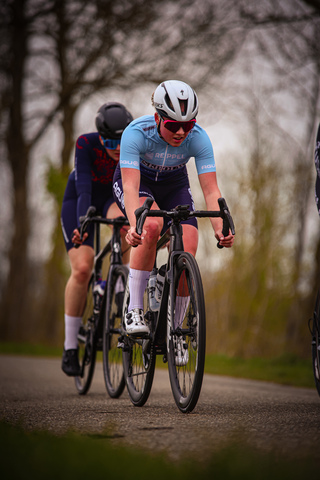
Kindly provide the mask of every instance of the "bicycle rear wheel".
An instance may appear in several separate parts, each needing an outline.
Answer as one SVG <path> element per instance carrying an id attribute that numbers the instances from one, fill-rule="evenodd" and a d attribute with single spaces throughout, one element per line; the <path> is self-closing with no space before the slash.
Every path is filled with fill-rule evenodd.
<path id="1" fill-rule="evenodd" d="M 82 317 L 82 323 L 79 330 L 78 337 L 79 359 L 81 370 L 80 376 L 76 376 L 75 380 L 76 387 L 80 395 L 86 394 L 90 388 L 94 372 L 96 359 L 96 353 L 97 349 L 95 339 L 95 330 L 93 308 L 94 305 L 93 300 L 93 287 L 92 289 L 93 276 L 89 283 L 87 294 L 86 304 L 84 313 Z"/>
<path id="2" fill-rule="evenodd" d="M 203 378 L 205 359 L 206 330 L 205 305 L 201 277 L 198 266 L 193 256 L 188 253 L 182 253 L 178 258 L 175 265 L 173 291 L 173 295 L 169 294 L 168 305 L 168 330 L 167 334 L 168 348 L 168 364 L 171 387 L 175 401 L 179 409 L 184 413 L 190 412 L 195 408 L 200 394 Z"/>
<path id="3" fill-rule="evenodd" d="M 123 392 L 125 385 L 123 370 L 122 351 L 118 346 L 118 340 L 122 333 L 121 328 L 124 292 L 127 281 L 128 269 L 123 266 L 117 266 L 112 272 L 108 279 L 106 291 L 106 298 L 102 314 L 103 316 L 103 365 L 105 385 L 109 395 L 113 398 L 118 398 Z M 122 284 L 122 290 L 116 292 L 116 286 L 117 282 Z"/>
<path id="4" fill-rule="evenodd" d="M 147 339 L 133 339 L 124 335 L 123 359 L 124 375 L 130 399 L 133 405 L 141 407 L 146 403 L 150 393 L 154 376 L 156 355 L 155 355 L 153 343 Z M 129 286 L 127 281 L 124 302 L 124 311 L 123 315 L 127 314 L 129 302 Z M 147 289 L 145 295 L 145 302 L 146 307 L 143 311 L 147 312 Z"/>
<path id="5" fill-rule="evenodd" d="M 320 292 L 318 292 L 315 307 L 313 316 L 312 337 L 312 357 L 313 371 L 315 382 L 316 388 L 320 396 L 320 315 Z"/>

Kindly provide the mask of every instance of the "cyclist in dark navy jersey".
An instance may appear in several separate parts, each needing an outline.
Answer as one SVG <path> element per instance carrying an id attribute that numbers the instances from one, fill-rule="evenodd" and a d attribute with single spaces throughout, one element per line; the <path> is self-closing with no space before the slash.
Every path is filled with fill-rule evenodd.
<path id="1" fill-rule="evenodd" d="M 161 217 L 147 217 L 143 233 L 140 237 L 136 232 L 135 209 L 142 205 L 146 197 L 152 197 L 155 201 L 152 208 L 170 209 L 180 204 L 188 204 L 194 209 L 193 201 L 186 168 L 186 164 L 190 158 L 194 157 L 201 186 L 208 210 L 218 210 L 218 199 L 221 195 L 216 178 L 216 170 L 212 146 L 208 134 L 195 122 L 198 111 L 198 101 L 196 93 L 190 86 L 181 81 L 171 80 L 162 83 L 157 87 L 152 97 L 152 103 L 156 110 L 155 116 L 143 116 L 132 122 L 126 129 L 121 140 L 120 163 L 115 172 L 113 188 L 118 207 L 127 215 L 130 225 L 126 239 L 129 244 L 138 248 L 131 249 L 129 278 L 130 302 L 125 320 L 125 326 L 129 334 L 138 335 L 148 333 L 149 328 L 143 317 L 143 294 L 154 263 L 157 238 L 166 227 Z M 195 255 L 198 242 L 197 220 L 193 218 L 182 223 L 184 234 L 183 238 L 185 250 Z M 212 217 L 211 222 L 218 240 L 224 247 L 232 247 L 234 236 L 230 233 L 225 239 L 222 234 L 222 219 Z"/>
<path id="2" fill-rule="evenodd" d="M 112 218 L 122 215 L 114 200 L 112 192 L 112 182 L 114 173 L 119 161 L 120 151 L 120 141 L 122 133 L 126 127 L 132 120 L 132 116 L 122 104 L 113 102 L 104 104 L 98 111 L 96 117 L 96 125 L 98 132 L 81 135 L 77 140 L 75 154 L 75 166 L 69 177 L 63 200 L 61 216 L 61 222 L 64 239 L 71 266 L 71 275 L 67 283 L 65 291 L 65 337 L 62 369 L 67 375 L 74 376 L 78 375 L 80 369 L 77 349 L 78 345 L 77 336 L 85 305 L 87 289 L 94 261 L 94 251 L 93 247 L 94 237 L 93 227 L 88 229 L 83 241 L 80 240 L 79 227 L 79 217 L 85 215 L 89 206 L 94 205 L 98 213 L 105 217 Z M 123 262 L 128 264 L 130 247 L 125 240 L 126 231 L 123 229 L 122 236 Z M 74 244 L 81 244 L 80 248 L 74 248 Z"/>
<path id="3" fill-rule="evenodd" d="M 320 123 L 319 123 L 316 142 L 315 153 L 315 165 L 317 173 L 315 188 L 315 195 L 316 203 L 319 215 L 320 215 Z"/>

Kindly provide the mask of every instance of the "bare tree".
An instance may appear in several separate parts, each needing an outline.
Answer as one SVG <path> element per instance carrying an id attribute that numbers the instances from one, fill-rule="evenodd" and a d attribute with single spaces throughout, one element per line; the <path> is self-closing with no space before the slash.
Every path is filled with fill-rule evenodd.
<path id="1" fill-rule="evenodd" d="M 8 320 L 2 324 L 4 335 L 10 335 L 15 331 L 18 317 L 23 315 L 22 304 L 17 300 L 11 305 L 7 300 L 10 291 L 15 293 L 15 299 L 18 292 L 23 292 L 28 281 L 26 252 L 29 233 L 29 218 L 27 204 L 27 194 L 26 181 L 29 163 L 28 161 L 30 148 L 26 141 L 23 131 L 23 82 L 26 59 L 28 54 L 27 40 L 29 32 L 25 9 L 26 0 L 13 0 L 6 9 L 2 3 L 2 48 L 5 52 L 5 60 L 2 66 L 2 79 L 1 102 L 7 114 L 7 119 L 3 115 L 1 120 L 6 122 L 6 128 L 2 127 L 7 148 L 8 158 L 13 178 L 14 197 L 13 218 L 14 232 L 9 252 L 10 272 L 3 299 L 3 318 Z M 10 311 L 14 310 L 14 316 L 10 316 Z M 5 41 L 7 36 L 10 42 Z"/>
<path id="2" fill-rule="evenodd" d="M 245 1 L 241 2 L 241 15 L 250 30 L 255 33 L 261 55 L 273 65 L 273 88 L 265 91 L 265 96 L 286 97 L 291 98 L 290 104 L 279 105 L 273 112 L 291 114 L 300 125 L 300 135 L 296 135 L 293 127 L 292 131 L 281 128 L 278 115 L 274 116 L 275 123 L 274 134 L 285 138 L 283 144 L 286 151 L 284 158 L 288 166 L 288 174 L 292 179 L 292 187 L 290 193 L 291 212 L 289 216 L 292 220 L 286 227 L 285 237 L 292 243 L 292 236 L 295 240 L 292 257 L 289 248 L 287 254 L 292 260 L 292 307 L 287 314 L 287 347 L 293 349 L 298 348 L 306 331 L 305 319 L 312 311 L 314 296 L 319 280 L 317 275 L 320 269 L 319 261 L 320 237 L 315 248 L 314 276 L 309 277 L 312 283 L 308 295 L 301 298 L 300 289 L 301 283 L 306 281 L 305 268 L 303 262 L 306 250 L 306 231 L 309 203 L 314 201 L 314 173 L 313 158 L 315 133 L 320 113 L 320 0 L 287 2 L 279 0 L 270 0 L 258 6 Z"/>
<path id="3" fill-rule="evenodd" d="M 9 272 L 2 298 L 1 314 L 2 334 L 5 338 L 16 337 L 28 311 L 28 301 L 33 301 L 32 291 L 28 290 L 29 271 L 27 245 L 30 230 L 28 202 L 27 179 L 32 151 L 54 120 L 59 121 L 63 135 L 63 144 L 61 154 L 61 173 L 66 177 L 74 140 L 74 119 L 79 106 L 93 93 L 110 87 L 129 88 L 138 83 L 149 82 L 157 83 L 166 77 L 190 77 L 194 84 L 199 86 L 212 76 L 212 67 L 218 73 L 236 54 L 243 38 L 239 30 L 237 48 L 224 42 L 228 22 L 232 25 L 235 19 L 226 1 L 223 7 L 202 0 L 195 5 L 191 0 L 184 0 L 178 3 L 170 1 L 161 3 L 161 15 L 158 2 L 151 0 L 147 3 L 141 0 L 114 2 L 110 0 L 99 0 L 89 3 L 82 0 L 50 0 L 44 4 L 38 0 L 9 0 L 3 7 L 5 22 L 5 32 L 3 38 L 9 59 L 3 71 L 7 83 L 2 92 L 10 117 L 6 124 L 6 138 L 7 154 L 14 178 L 14 197 L 13 240 L 9 248 Z M 61 241 L 57 241 L 47 274 L 49 281 L 46 299 L 46 317 L 52 312 L 49 324 L 53 325 L 57 310 L 56 306 L 61 300 L 61 289 L 55 280 L 59 274 L 62 248 Z M 13 302 L 13 296 L 19 291 L 19 302 Z M 216 50 L 212 56 L 212 45 Z"/>
<path id="4" fill-rule="evenodd" d="M 48 0 L 45 4 L 40 0 L 8 0 L 1 8 L 3 27 L 1 33 L 1 51 L 5 53 L 1 68 L 1 103 L 3 107 L 1 130 L 4 134 L 8 161 L 14 180 L 14 231 L 9 250 L 10 269 L 2 298 L 1 314 L 2 334 L 8 337 L 16 337 L 29 310 L 28 301 L 34 302 L 33 290 L 28 290 L 29 270 L 27 249 L 30 227 L 28 201 L 27 179 L 32 152 L 53 121 L 58 124 L 63 138 L 59 170 L 62 178 L 67 178 L 74 141 L 74 121 L 80 106 L 94 93 L 114 87 L 128 89 L 144 83 L 156 84 L 165 78 L 182 78 L 200 90 L 218 85 L 222 75 L 237 57 L 246 41 L 252 41 L 258 50 L 273 66 L 280 80 L 272 88 L 284 90 L 287 86 L 281 83 L 282 73 L 290 62 L 298 69 L 302 59 L 308 58 L 312 63 L 312 81 L 307 84 L 302 76 L 291 84 L 301 96 L 307 99 L 309 141 L 312 135 L 312 119 L 318 107 L 319 67 L 318 37 L 319 1 L 295 1 L 295 10 L 288 0 L 257 2 L 227 0 L 223 2 L 202 0 L 165 1 L 123 0 L 116 2 L 109 0 L 95 0 L 89 3 L 82 0 Z M 54 326 L 57 320 L 64 280 L 61 274 L 62 239 L 59 235 L 59 212 L 57 208 L 53 252 L 46 273 L 45 306 L 41 305 L 40 314 L 48 318 L 48 333 L 51 337 L 56 335 Z M 299 142 L 300 158 L 305 158 L 308 142 Z M 19 303 L 12 300 L 15 292 L 19 292 Z M 304 248 L 297 243 L 297 254 Z M 253 39 L 252 32 L 258 34 Z"/>

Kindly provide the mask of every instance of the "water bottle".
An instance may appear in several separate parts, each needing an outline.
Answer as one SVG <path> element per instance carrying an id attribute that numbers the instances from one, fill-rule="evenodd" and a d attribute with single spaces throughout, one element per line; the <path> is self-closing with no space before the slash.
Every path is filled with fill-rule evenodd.
<path id="1" fill-rule="evenodd" d="M 161 300 L 164 284 L 166 269 L 166 265 L 162 265 L 159 270 L 156 279 L 156 285 L 155 294 L 155 298 L 157 302 L 160 302 Z"/>
<path id="2" fill-rule="evenodd" d="M 155 294 L 156 285 L 157 273 L 157 269 L 155 268 L 151 271 L 148 283 L 149 307 L 150 306 L 151 311 L 158 311 L 159 309 L 159 302 L 156 301 Z"/>
<path id="3" fill-rule="evenodd" d="M 101 306 L 105 288 L 106 284 L 106 281 L 101 280 L 103 279 L 98 279 L 95 283 L 93 291 L 94 301 L 94 311 L 95 313 L 99 313 Z"/>

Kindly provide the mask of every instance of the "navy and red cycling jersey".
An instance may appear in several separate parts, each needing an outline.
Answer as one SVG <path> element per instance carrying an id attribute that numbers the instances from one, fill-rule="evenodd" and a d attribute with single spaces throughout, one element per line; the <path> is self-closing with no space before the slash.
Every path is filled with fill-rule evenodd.
<path id="1" fill-rule="evenodd" d="M 89 133 L 79 137 L 76 143 L 75 162 L 75 167 L 70 175 L 69 180 L 75 183 L 75 187 L 77 196 L 77 218 L 84 215 L 91 204 L 101 210 L 105 202 L 112 197 L 112 183 L 114 172 L 118 162 L 110 158 L 107 154 L 106 150 L 99 140 L 99 133 Z"/>
<path id="2" fill-rule="evenodd" d="M 90 205 L 95 206 L 98 214 L 106 216 L 109 207 L 114 202 L 112 190 L 112 182 L 114 173 L 118 162 L 109 157 L 99 138 L 99 133 L 89 133 L 81 136 L 77 139 L 75 155 L 75 167 L 69 176 L 63 200 L 61 215 L 61 219 L 62 229 L 67 250 L 69 250 L 73 245 L 71 241 L 74 229 L 79 228 L 79 217 L 85 215 Z M 93 246 L 93 230 L 89 228 L 89 238 L 83 243 Z"/>

